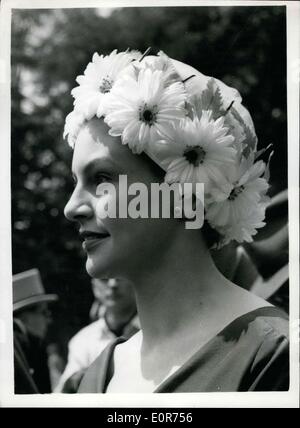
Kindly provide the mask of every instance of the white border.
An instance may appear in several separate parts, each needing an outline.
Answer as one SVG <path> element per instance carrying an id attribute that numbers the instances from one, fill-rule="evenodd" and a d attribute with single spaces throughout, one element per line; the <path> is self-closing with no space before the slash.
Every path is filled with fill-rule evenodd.
<path id="1" fill-rule="evenodd" d="M 110 8 L 119 7 L 133 7 L 156 6 L 166 7 L 170 6 L 265 6 L 279 6 L 286 5 L 293 2 L 291 1 L 284 1 L 240 0 L 191 0 L 187 1 L 177 0 L 85 0 L 25 0 L 2 0 L 4 5 L 9 5 L 9 9 L 18 8 L 24 9 L 45 8 L 49 9 L 56 8 L 81 8 L 106 7 Z"/>
<path id="2" fill-rule="evenodd" d="M 232 1 L 228 0 L 218 1 L 184 1 L 184 6 L 287 6 L 287 57 L 288 97 L 288 159 L 290 254 L 290 299 L 291 367 L 291 383 L 289 392 L 198 393 L 168 394 L 84 394 L 13 395 L 12 291 L 10 286 L 11 282 L 11 218 L 10 207 L 11 203 L 10 192 L 10 37 L 11 9 L 16 8 L 26 9 L 49 8 L 101 7 L 152 6 L 182 6 L 182 0 L 154 0 L 150 1 L 142 0 L 127 1 L 123 0 L 88 0 L 2 0 L 0 12 L 0 27 L 1 31 L 0 48 L 0 94 L 1 104 L 0 127 L 1 138 L 0 151 L 0 196 L 1 206 L 6 208 L 1 212 L 0 235 L 0 280 L 1 286 L 0 311 L 0 407 L 159 407 L 275 407 L 299 407 L 299 186 L 299 77 L 300 63 L 299 59 L 300 43 L 299 25 L 300 21 L 300 1 Z"/>

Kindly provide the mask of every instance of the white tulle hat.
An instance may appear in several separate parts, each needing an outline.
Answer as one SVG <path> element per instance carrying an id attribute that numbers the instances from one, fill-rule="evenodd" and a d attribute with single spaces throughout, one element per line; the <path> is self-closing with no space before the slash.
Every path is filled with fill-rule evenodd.
<path id="1" fill-rule="evenodd" d="M 258 229 L 264 226 L 265 211 L 268 201 L 266 194 L 268 188 L 269 168 L 263 161 L 258 159 L 265 150 L 257 151 L 257 139 L 253 122 L 248 111 L 242 104 L 242 98 L 238 91 L 217 79 L 203 74 L 191 66 L 170 58 L 161 51 L 157 55 L 145 56 L 136 51 L 114 52 L 106 56 L 95 54 L 82 75 L 77 77 L 78 86 L 71 91 L 74 98 L 74 109 L 66 118 L 64 135 L 73 148 L 82 125 L 94 117 L 102 118 L 109 127 L 109 134 L 118 138 L 136 154 L 144 152 L 166 172 L 164 180 L 168 183 L 181 182 L 204 183 L 205 199 L 205 220 L 222 236 L 219 245 L 223 245 L 233 240 L 251 242 Z"/>

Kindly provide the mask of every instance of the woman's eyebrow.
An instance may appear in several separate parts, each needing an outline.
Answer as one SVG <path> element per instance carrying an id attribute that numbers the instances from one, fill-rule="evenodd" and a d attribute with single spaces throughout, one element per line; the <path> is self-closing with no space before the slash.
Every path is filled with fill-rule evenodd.
<path id="1" fill-rule="evenodd" d="M 88 162 L 87 162 L 82 171 L 85 176 L 90 170 L 97 168 L 105 170 L 107 170 L 107 168 L 120 169 L 120 166 L 110 159 L 108 158 L 104 158 L 106 159 L 94 159 Z"/>
<path id="2" fill-rule="evenodd" d="M 92 160 L 87 162 L 84 166 L 81 173 L 83 176 L 87 176 L 91 171 L 97 168 L 102 170 L 107 171 L 108 168 L 112 168 L 116 170 L 120 170 L 121 168 L 118 164 L 111 160 L 107 158 L 103 159 L 93 159 Z M 76 172 L 72 172 L 72 177 L 75 184 L 77 183 L 77 177 L 75 173 Z"/>

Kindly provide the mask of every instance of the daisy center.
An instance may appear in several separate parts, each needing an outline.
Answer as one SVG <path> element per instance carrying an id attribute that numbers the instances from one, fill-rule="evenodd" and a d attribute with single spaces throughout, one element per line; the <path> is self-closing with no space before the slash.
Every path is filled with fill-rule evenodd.
<path id="1" fill-rule="evenodd" d="M 189 147 L 185 150 L 184 155 L 187 161 L 195 166 L 200 166 L 198 165 L 203 164 L 206 154 L 205 150 L 200 146 L 196 146 L 192 147 Z"/>
<path id="2" fill-rule="evenodd" d="M 99 87 L 100 92 L 104 94 L 110 92 L 110 91 L 112 87 L 112 83 L 114 83 L 108 77 L 104 77 L 106 78 L 103 78 L 101 83 Z"/>
<path id="3" fill-rule="evenodd" d="M 228 198 L 230 200 L 235 200 L 238 196 L 238 195 L 244 191 L 245 187 L 242 185 L 240 186 L 238 186 L 233 189 L 230 194 Z"/>
<path id="4" fill-rule="evenodd" d="M 144 105 L 144 106 L 139 109 L 139 117 L 140 121 L 144 122 L 150 126 L 154 124 L 156 121 L 157 112 L 157 108 L 158 107 L 154 106 L 151 108 L 147 106 L 147 104 Z"/>

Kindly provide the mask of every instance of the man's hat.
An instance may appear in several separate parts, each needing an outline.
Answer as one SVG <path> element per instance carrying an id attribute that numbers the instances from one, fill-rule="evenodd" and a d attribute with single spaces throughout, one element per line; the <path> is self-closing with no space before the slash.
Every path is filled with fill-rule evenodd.
<path id="1" fill-rule="evenodd" d="M 13 275 L 13 309 L 14 311 L 25 308 L 38 303 L 56 301 L 58 298 L 58 296 L 54 294 L 45 294 L 45 290 L 43 286 L 41 278 L 38 269 L 30 269 L 32 270 L 25 271 L 15 275 Z"/>

